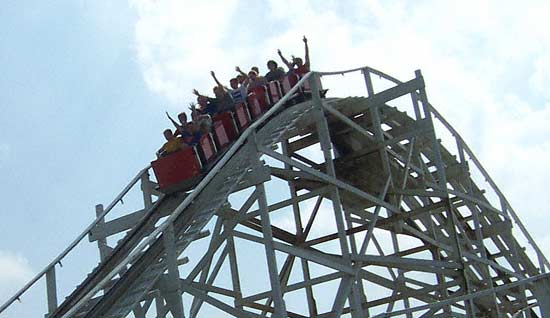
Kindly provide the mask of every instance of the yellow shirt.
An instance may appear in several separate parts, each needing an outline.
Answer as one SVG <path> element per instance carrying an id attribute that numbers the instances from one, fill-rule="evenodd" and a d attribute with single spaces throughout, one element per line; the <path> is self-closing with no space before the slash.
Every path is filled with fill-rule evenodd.
<path id="1" fill-rule="evenodd" d="M 162 146 L 161 151 L 161 152 L 165 152 L 166 154 L 171 153 L 183 148 L 183 139 L 180 137 L 178 137 L 168 141 Z"/>

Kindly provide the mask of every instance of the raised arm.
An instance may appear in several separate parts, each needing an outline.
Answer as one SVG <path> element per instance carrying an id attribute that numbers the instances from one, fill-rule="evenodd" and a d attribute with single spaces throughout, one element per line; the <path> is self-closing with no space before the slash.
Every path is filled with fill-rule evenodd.
<path id="1" fill-rule="evenodd" d="M 175 126 L 176 130 L 179 130 L 182 126 L 177 123 L 168 113 L 167 111 L 166 114 L 168 118 L 172 123 Z"/>
<path id="2" fill-rule="evenodd" d="M 223 85 L 220 83 L 215 74 L 214 71 L 211 71 L 210 73 L 212 77 L 218 86 L 223 88 Z"/>
<path id="3" fill-rule="evenodd" d="M 208 96 L 202 95 L 195 89 L 194 90 L 193 88 L 192 93 L 198 97 L 201 96 L 206 97 Z"/>
<path id="4" fill-rule="evenodd" d="M 282 54 L 281 50 L 279 49 L 278 48 L 277 52 L 279 56 L 283 62 L 289 69 L 290 70 L 292 69 L 292 65 Z"/>
<path id="5" fill-rule="evenodd" d="M 236 71 L 240 74 L 246 78 L 248 78 L 248 75 L 241 70 L 239 66 L 236 66 L 235 68 L 235 72 Z"/>
<path id="6" fill-rule="evenodd" d="M 305 47 L 305 59 L 304 64 L 309 68 L 310 66 L 309 51 L 307 39 L 304 35 L 303 40 Z"/>

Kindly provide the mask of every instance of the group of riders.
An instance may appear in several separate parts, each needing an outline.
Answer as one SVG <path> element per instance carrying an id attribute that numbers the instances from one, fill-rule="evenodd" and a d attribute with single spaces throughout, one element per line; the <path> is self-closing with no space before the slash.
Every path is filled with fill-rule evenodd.
<path id="1" fill-rule="evenodd" d="M 290 61 L 283 56 L 281 50 L 276 50 L 283 63 L 288 67 L 287 72 L 272 59 L 267 62 L 268 72 L 262 76 L 256 66 L 252 67 L 248 73 L 243 72 L 239 66 L 235 68 L 237 75 L 229 81 L 229 87 L 224 86 L 217 78 L 213 70 L 210 73 L 216 84 L 213 89 L 214 98 L 199 93 L 195 88 L 192 92 L 196 97 L 197 102 L 190 105 L 191 121 L 189 121 L 186 113 L 182 112 L 177 115 L 178 122 L 167 113 L 165 113 L 176 129 L 165 129 L 163 133 L 166 140 L 165 144 L 156 152 L 159 158 L 187 147 L 196 146 L 203 135 L 211 132 L 212 126 L 212 117 L 219 113 L 233 110 L 237 104 L 246 102 L 248 94 L 258 87 L 263 86 L 272 81 L 281 81 L 287 74 L 295 74 L 301 77 L 310 71 L 310 62 L 307 38 L 304 36 L 305 55 L 304 59 L 292 56 Z"/>

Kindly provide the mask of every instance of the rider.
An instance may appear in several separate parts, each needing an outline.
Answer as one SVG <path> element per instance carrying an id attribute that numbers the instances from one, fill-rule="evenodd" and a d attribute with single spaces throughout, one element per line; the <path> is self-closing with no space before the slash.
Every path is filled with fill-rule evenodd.
<path id="1" fill-rule="evenodd" d="M 163 145 L 157 152 L 157 157 L 163 157 L 169 154 L 177 151 L 184 148 L 183 139 L 180 137 L 176 137 L 170 128 L 163 131 L 164 138 L 165 136 L 166 141 Z"/>
<path id="2" fill-rule="evenodd" d="M 293 73 L 302 76 L 310 71 L 310 66 L 309 51 L 307 39 L 304 35 L 303 40 L 305 47 L 305 63 L 300 57 L 296 57 L 292 56 L 292 62 L 289 62 L 282 54 L 280 49 L 277 50 L 278 54 L 283 62 L 288 66 L 289 72 L 287 73 Z"/>

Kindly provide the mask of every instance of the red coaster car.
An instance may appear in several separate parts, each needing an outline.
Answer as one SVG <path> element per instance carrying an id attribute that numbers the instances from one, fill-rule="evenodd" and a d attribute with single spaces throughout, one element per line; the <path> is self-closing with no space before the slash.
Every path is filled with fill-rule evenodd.
<path id="1" fill-rule="evenodd" d="M 251 117 L 254 119 L 258 118 L 262 114 L 268 109 L 268 104 L 266 91 L 265 87 L 261 86 L 255 88 L 251 90 L 247 97 L 247 101 L 249 108 Z"/>
<path id="2" fill-rule="evenodd" d="M 321 95 L 321 97 L 324 97 L 324 93 L 326 93 L 325 89 L 324 91 L 323 89 L 321 81 L 320 76 L 315 76 L 315 81 L 317 85 L 317 88 Z M 303 92 L 306 94 L 311 94 L 312 92 L 312 90 L 310 85 L 310 81 L 309 79 L 305 81 L 302 88 L 303 88 Z"/>
<path id="3" fill-rule="evenodd" d="M 211 134 L 205 134 L 199 139 L 200 155 L 202 161 L 205 165 L 216 157 L 216 153 L 217 151 Z"/>
<path id="4" fill-rule="evenodd" d="M 281 83 L 282 88 L 282 92 L 283 94 L 287 94 L 298 82 L 299 80 L 299 76 L 295 74 L 291 73 L 289 74 L 287 74 L 283 79 Z M 297 94 L 299 92 L 298 90 Z"/>
<path id="5" fill-rule="evenodd" d="M 271 105 L 275 105 L 283 96 L 279 81 L 272 81 L 268 83 L 268 93 L 269 101 Z"/>
<path id="6" fill-rule="evenodd" d="M 201 164 L 199 158 L 195 149 L 191 147 L 175 152 L 151 162 L 152 167 L 159 185 L 159 190 L 165 193 L 169 193 L 175 191 L 186 190 L 192 187 L 197 180 L 201 173 Z"/>
<path id="7" fill-rule="evenodd" d="M 237 128 L 231 112 L 225 112 L 217 115 L 213 117 L 213 125 L 214 139 L 217 145 L 220 149 L 224 148 L 234 140 L 237 138 Z"/>
<path id="8" fill-rule="evenodd" d="M 254 93 L 250 93 L 247 98 L 247 102 L 249 111 L 252 119 L 256 119 L 257 118 L 262 114 L 262 110 L 259 102 L 255 94 Z"/>
<path id="9" fill-rule="evenodd" d="M 241 131 L 245 129 L 249 125 L 251 120 L 250 115 L 246 106 L 244 103 L 239 103 L 235 108 L 236 119 L 238 126 Z"/>

